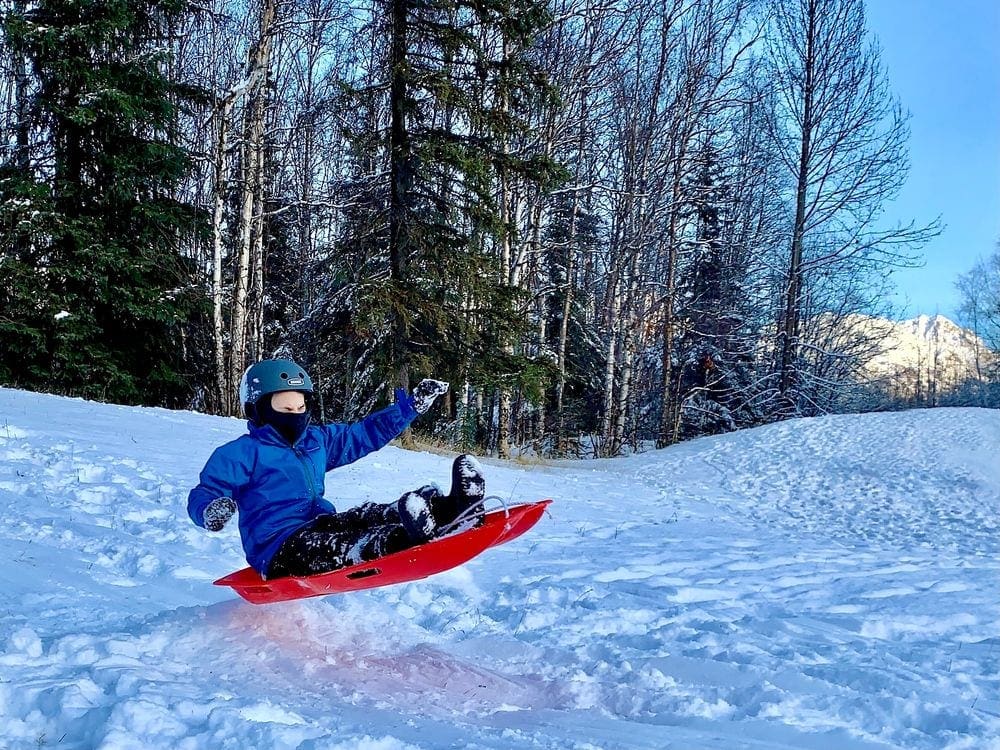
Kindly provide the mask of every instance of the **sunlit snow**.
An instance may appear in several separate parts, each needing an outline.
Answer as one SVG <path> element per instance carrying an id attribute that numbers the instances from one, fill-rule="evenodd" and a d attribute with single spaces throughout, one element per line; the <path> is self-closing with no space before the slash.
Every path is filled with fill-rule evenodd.
<path id="1" fill-rule="evenodd" d="M 234 523 L 217 535 L 193 526 L 186 514 L 186 494 L 212 449 L 246 430 L 243 422 L 167 410 L 119 407 L 0 389 L 0 593 L 0 748 L 406 750 L 415 748 L 730 749 L 1000 748 L 1000 411 L 949 409 L 793 421 L 617 460 L 528 464 L 481 459 L 489 492 L 515 502 L 552 497 L 550 512 L 529 534 L 435 579 L 365 592 L 266 606 L 249 605 L 211 581 L 245 564 Z M 450 483 L 451 456 L 389 448 L 327 476 L 327 496 L 341 508 L 365 501 L 390 501 L 426 482 Z"/>

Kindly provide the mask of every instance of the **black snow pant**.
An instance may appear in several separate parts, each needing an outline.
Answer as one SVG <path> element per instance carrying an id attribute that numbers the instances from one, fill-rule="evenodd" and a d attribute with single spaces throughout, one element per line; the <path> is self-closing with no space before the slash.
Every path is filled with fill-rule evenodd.
<path id="1" fill-rule="evenodd" d="M 397 502 L 386 504 L 369 502 L 343 512 L 323 514 L 296 531 L 285 540 L 271 561 L 266 575 L 267 579 L 289 576 L 305 576 L 317 574 L 368 561 L 414 546 L 420 542 L 411 538 L 401 521 Z M 429 501 L 438 528 L 451 523 L 467 503 L 450 496 L 436 496 Z"/>

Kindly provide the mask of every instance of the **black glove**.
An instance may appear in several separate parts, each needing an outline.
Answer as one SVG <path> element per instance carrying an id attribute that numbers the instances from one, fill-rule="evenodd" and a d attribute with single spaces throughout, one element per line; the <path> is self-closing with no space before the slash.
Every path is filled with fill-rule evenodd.
<path id="1" fill-rule="evenodd" d="M 430 379 L 424 379 L 415 387 L 412 393 L 412 402 L 414 410 L 419 414 L 425 413 L 431 406 L 437 397 L 447 392 L 450 385 L 446 382 Z"/>
<path id="2" fill-rule="evenodd" d="M 207 530 L 215 532 L 220 531 L 232 517 L 235 513 L 237 509 L 236 503 L 229 497 L 220 497 L 210 502 L 204 511 L 203 515 L 204 525 Z"/>

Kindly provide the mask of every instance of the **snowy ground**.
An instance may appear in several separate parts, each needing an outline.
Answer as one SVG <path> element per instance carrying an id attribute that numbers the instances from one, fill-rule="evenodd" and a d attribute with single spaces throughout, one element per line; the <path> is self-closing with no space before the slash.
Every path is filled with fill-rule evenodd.
<path id="1" fill-rule="evenodd" d="M 550 515 L 526 536 L 432 580 L 373 591 L 262 607 L 247 604 L 210 581 L 244 564 L 234 524 L 216 536 L 195 527 L 186 517 L 185 496 L 212 447 L 244 431 L 242 422 L 154 409 L 132 409 L 0 389 L 0 609 L 0 748 L 406 750 L 415 748 L 734 749 L 1000 748 L 1000 411 L 940 410 L 795 421 L 620 460 L 525 467 L 485 461 L 489 490 L 519 501 L 553 497 Z M 343 507 L 365 500 L 389 500 L 427 479 L 446 483 L 450 458 L 389 448 L 327 477 L 328 496 Z"/>

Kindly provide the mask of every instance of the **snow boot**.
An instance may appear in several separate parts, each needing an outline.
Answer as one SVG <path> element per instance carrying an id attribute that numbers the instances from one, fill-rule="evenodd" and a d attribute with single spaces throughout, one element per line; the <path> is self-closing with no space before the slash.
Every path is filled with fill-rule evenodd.
<path id="1" fill-rule="evenodd" d="M 475 521 L 476 525 L 481 524 L 484 512 L 483 503 L 485 495 L 485 480 L 482 467 L 474 457 L 468 454 L 462 454 L 455 459 L 452 470 L 452 486 L 448 496 L 435 499 L 434 506 L 439 525 L 443 526 L 451 523 L 460 518 L 466 521 Z M 474 507 L 478 509 L 478 513 L 473 511 Z"/>
<path id="2" fill-rule="evenodd" d="M 452 486 L 449 495 L 456 498 L 462 498 L 470 505 L 482 502 L 485 495 L 485 480 L 482 467 L 473 455 L 463 454 L 455 459 L 452 470 Z"/>
<path id="3" fill-rule="evenodd" d="M 403 495 L 395 504 L 402 525 L 413 544 L 421 544 L 431 539 L 439 526 L 433 510 L 432 501 L 441 495 L 440 488 L 434 484 L 429 484 Z"/>

